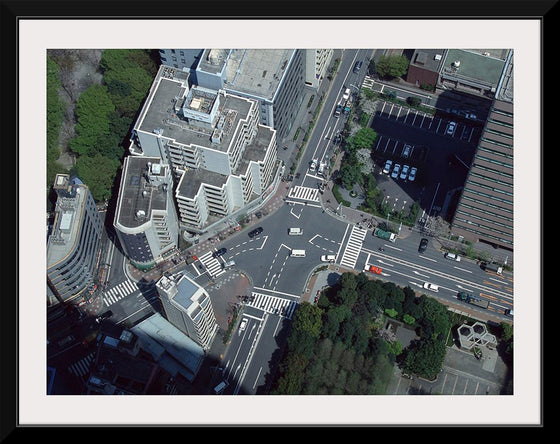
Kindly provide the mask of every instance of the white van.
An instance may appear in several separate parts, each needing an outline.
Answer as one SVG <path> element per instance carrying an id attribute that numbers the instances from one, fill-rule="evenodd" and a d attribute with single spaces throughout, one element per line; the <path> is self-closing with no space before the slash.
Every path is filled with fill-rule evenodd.
<path id="1" fill-rule="evenodd" d="M 289 228 L 288 233 L 290 235 L 303 235 L 303 229 L 299 228 Z"/>
<path id="2" fill-rule="evenodd" d="M 306 255 L 306 250 L 302 250 L 294 249 L 292 250 L 291 251 L 291 257 L 305 257 Z"/>
<path id="3" fill-rule="evenodd" d="M 321 257 L 321 261 L 324 262 L 334 262 L 336 259 L 336 255 L 332 254 L 330 255 L 322 255 Z"/>

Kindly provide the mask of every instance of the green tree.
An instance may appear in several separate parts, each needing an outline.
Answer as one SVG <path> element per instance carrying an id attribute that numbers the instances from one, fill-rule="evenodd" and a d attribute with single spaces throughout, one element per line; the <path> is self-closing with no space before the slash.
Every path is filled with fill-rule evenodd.
<path id="1" fill-rule="evenodd" d="M 67 172 L 66 168 L 57 161 L 61 153 L 59 146 L 59 140 L 64 118 L 64 104 L 58 93 L 61 87 L 60 74 L 60 68 L 47 54 L 47 78 L 46 84 L 47 88 L 46 111 L 46 157 L 47 167 L 46 182 L 47 196 L 52 186 L 55 178 L 57 174 Z"/>
<path id="2" fill-rule="evenodd" d="M 298 309 L 294 314 L 292 326 L 292 330 L 296 332 L 304 332 L 308 334 L 313 338 L 318 338 L 321 332 L 322 320 L 322 310 L 316 306 L 308 302 L 304 302 L 299 305 Z"/>
<path id="3" fill-rule="evenodd" d="M 99 154 L 93 157 L 80 156 L 77 160 L 74 170 L 76 174 L 89 188 L 95 201 L 99 202 L 110 199 L 112 189 L 120 164 L 118 160 L 112 159 Z"/>
<path id="4" fill-rule="evenodd" d="M 104 85 L 93 84 L 81 94 L 76 105 L 76 113 L 78 120 L 75 129 L 78 136 L 69 142 L 71 150 L 80 155 L 95 155 L 96 151 L 96 146 L 100 137 L 107 136 L 110 134 L 111 124 L 110 117 L 115 110 L 115 108 Z"/>
<path id="5" fill-rule="evenodd" d="M 439 373 L 443 364 L 446 350 L 445 345 L 442 341 L 430 338 L 423 340 L 415 341 L 409 348 L 404 361 L 403 365 L 406 371 L 414 373 L 429 379 L 434 379 Z"/>
<path id="6" fill-rule="evenodd" d="M 387 78 L 389 79 L 404 76 L 408 70 L 409 65 L 409 61 L 407 57 L 403 55 L 395 55 L 393 56 L 381 56 L 378 61 L 376 65 L 376 69 L 378 74 L 383 78 Z"/>
<path id="7" fill-rule="evenodd" d="M 279 366 L 279 370 L 282 376 L 278 380 L 276 388 L 274 391 L 275 394 L 290 395 L 297 395 L 301 393 L 304 379 L 305 370 L 308 364 L 308 359 L 301 355 L 296 353 L 289 353 Z"/>
<path id="8" fill-rule="evenodd" d="M 351 151 L 355 151 L 361 149 L 370 149 L 375 143 L 378 137 L 378 135 L 371 127 L 362 128 L 357 131 L 355 135 L 346 140 L 346 146 L 347 150 Z"/>
<path id="9" fill-rule="evenodd" d="M 433 333 L 434 337 L 445 337 L 449 331 L 450 325 L 450 319 L 448 310 L 446 305 L 442 304 L 434 298 L 427 297 L 426 295 L 422 295 L 420 299 L 423 313 L 424 313 L 423 321 L 424 325 L 427 321 L 433 328 Z"/>

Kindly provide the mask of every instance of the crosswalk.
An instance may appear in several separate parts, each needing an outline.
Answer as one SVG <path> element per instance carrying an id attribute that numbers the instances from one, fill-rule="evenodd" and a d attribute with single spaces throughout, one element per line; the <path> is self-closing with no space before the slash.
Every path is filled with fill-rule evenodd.
<path id="1" fill-rule="evenodd" d="M 156 291 L 154 285 L 146 284 L 136 283 L 128 279 L 105 291 L 103 297 L 105 306 L 109 306 L 130 295 L 134 293 L 140 289 L 147 295 L 151 292 L 155 293 Z"/>
<path id="2" fill-rule="evenodd" d="M 123 298 L 133 293 L 139 289 L 138 285 L 128 279 L 105 291 L 103 296 L 105 305 L 109 306 Z"/>
<path id="3" fill-rule="evenodd" d="M 69 372 L 79 378 L 85 383 L 85 376 L 89 373 L 91 365 L 94 359 L 95 352 L 91 352 L 91 353 L 84 357 L 78 361 L 72 364 L 68 368 Z"/>
<path id="4" fill-rule="evenodd" d="M 362 242 L 366 235 L 368 231 L 367 229 L 360 228 L 354 225 L 353 224 L 352 230 L 350 235 L 340 263 L 340 265 L 345 266 L 349 268 L 354 268 L 361 250 L 362 246 Z"/>
<path id="5" fill-rule="evenodd" d="M 288 196 L 289 198 L 293 198 L 310 201 L 317 202 L 319 201 L 319 189 L 315 188 L 300 186 L 295 186 L 290 188 Z"/>
<path id="6" fill-rule="evenodd" d="M 374 80 L 370 77 L 366 75 L 362 84 L 362 88 L 368 88 L 373 90 Z"/>
<path id="7" fill-rule="evenodd" d="M 217 277 L 226 272 L 222 265 L 222 262 L 217 258 L 212 257 L 213 252 L 209 251 L 203 255 L 198 257 L 200 261 L 208 271 L 208 272 L 213 278 Z"/>
<path id="8" fill-rule="evenodd" d="M 289 299 L 269 295 L 256 292 L 251 292 L 252 296 L 254 297 L 253 301 L 247 303 L 247 305 L 273 314 L 279 314 L 291 320 L 291 318 L 297 306 L 297 302 Z"/>

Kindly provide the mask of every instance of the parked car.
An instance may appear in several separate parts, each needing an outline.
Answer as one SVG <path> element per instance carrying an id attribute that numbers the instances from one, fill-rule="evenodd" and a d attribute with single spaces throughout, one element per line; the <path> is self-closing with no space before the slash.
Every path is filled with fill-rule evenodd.
<path id="1" fill-rule="evenodd" d="M 254 237 L 258 235 L 263 232 L 263 228 L 262 227 L 258 227 L 248 233 L 249 237 L 253 238 Z"/>
<path id="2" fill-rule="evenodd" d="M 399 175 L 401 167 L 400 164 L 395 164 L 391 176 L 394 179 L 396 179 Z"/>
<path id="3" fill-rule="evenodd" d="M 426 238 L 422 238 L 419 245 L 418 252 L 421 253 L 425 252 L 426 249 L 428 244 L 428 239 Z"/>
<path id="4" fill-rule="evenodd" d="M 411 146 L 407 144 L 406 144 L 403 149 L 402 156 L 404 158 L 408 158 L 410 155 L 411 150 Z"/>
<path id="5" fill-rule="evenodd" d="M 448 124 L 446 132 L 447 135 L 453 135 L 455 131 L 456 127 L 456 122 L 452 121 Z"/>
<path id="6" fill-rule="evenodd" d="M 456 254 L 447 252 L 447 253 L 444 254 L 444 257 L 451 260 L 457 261 L 457 262 L 461 260 L 460 256 Z"/>
<path id="7" fill-rule="evenodd" d="M 409 167 L 408 165 L 404 165 L 400 174 L 400 179 L 406 179 L 409 171 Z"/>
<path id="8" fill-rule="evenodd" d="M 437 285 L 427 282 L 426 281 L 423 285 L 423 288 L 434 292 L 438 292 L 439 291 L 439 287 Z"/>
<path id="9" fill-rule="evenodd" d="M 413 181 L 414 181 L 416 176 L 417 170 L 417 168 L 416 167 L 412 167 L 410 171 L 408 176 L 408 180 L 412 182 Z"/>
<path id="10" fill-rule="evenodd" d="M 387 160 L 383 169 L 383 173 L 385 174 L 389 174 L 391 170 L 393 164 L 392 160 Z"/>

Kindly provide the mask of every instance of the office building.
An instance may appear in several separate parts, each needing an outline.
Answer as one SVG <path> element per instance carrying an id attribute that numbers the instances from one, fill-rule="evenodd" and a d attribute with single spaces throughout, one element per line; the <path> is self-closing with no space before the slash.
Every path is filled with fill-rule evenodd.
<path id="1" fill-rule="evenodd" d="M 222 89 L 231 94 L 257 100 L 259 104 L 260 123 L 273 128 L 277 131 L 279 140 L 284 139 L 290 131 L 304 98 L 304 89 L 306 77 L 315 76 L 323 68 L 329 53 L 320 56 L 318 63 L 314 68 L 309 76 L 306 75 L 306 50 L 300 49 L 204 49 L 196 70 L 196 80 L 198 85 L 217 90 Z M 315 64 L 318 59 L 314 58 Z"/>
<path id="2" fill-rule="evenodd" d="M 185 274 L 180 273 L 173 276 L 163 276 L 156 284 L 157 289 L 168 321 L 178 329 L 201 346 L 205 350 L 209 350 L 218 328 L 211 301 L 208 293 Z"/>
<path id="3" fill-rule="evenodd" d="M 55 217 L 51 233 L 48 237 L 47 244 L 47 283 L 49 290 L 47 294 L 49 304 L 54 305 L 60 302 L 78 304 L 89 302 L 97 291 L 96 278 L 99 266 L 99 247 L 103 224 L 93 198 L 87 186 L 77 179 L 70 179 L 69 175 L 63 174 L 57 174 L 53 188 L 57 194 L 55 210 Z"/>
<path id="4" fill-rule="evenodd" d="M 161 66 L 134 128 L 132 143 L 128 150 L 132 156 L 160 157 L 170 165 L 173 174 L 175 198 L 180 226 L 186 230 L 197 233 L 205 232 L 213 225 L 231 216 L 244 212 L 249 204 L 254 204 L 271 192 L 279 176 L 279 165 L 277 158 L 276 132 L 272 128 L 259 124 L 258 101 L 230 94 L 223 90 L 214 90 L 198 86 L 189 86 L 188 73 L 169 67 Z"/>
<path id="5" fill-rule="evenodd" d="M 329 64 L 331 61 L 333 53 L 333 49 L 305 49 L 305 85 L 315 90 L 317 90 L 321 84 L 326 74 Z"/>
<path id="6" fill-rule="evenodd" d="M 514 191 L 513 186 L 513 151 L 514 147 L 513 134 L 513 51 L 510 51 L 496 90 L 485 125 L 452 221 L 452 233 L 473 242 L 480 241 L 509 250 L 513 250 L 514 235 L 513 230 Z"/>
<path id="7" fill-rule="evenodd" d="M 114 226 L 121 245 L 132 263 L 138 268 L 149 268 L 177 249 L 179 238 L 179 231 L 176 211 L 172 195 L 172 180 L 170 168 L 157 157 L 145 157 L 127 156 L 124 160 L 123 169 L 115 215 Z"/>

